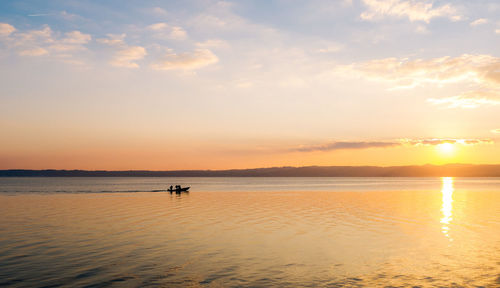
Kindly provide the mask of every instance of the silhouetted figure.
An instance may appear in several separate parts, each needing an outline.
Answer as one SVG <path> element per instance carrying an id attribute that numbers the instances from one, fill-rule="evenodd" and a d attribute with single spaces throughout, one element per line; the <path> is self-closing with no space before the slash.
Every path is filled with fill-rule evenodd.
<path id="1" fill-rule="evenodd" d="M 177 195 L 178 194 L 184 193 L 182 192 L 188 193 L 189 188 L 190 188 L 189 186 L 187 187 L 182 188 L 181 185 L 175 185 L 175 189 L 172 185 L 166 190 L 168 191 L 172 194 L 174 191 Z"/>

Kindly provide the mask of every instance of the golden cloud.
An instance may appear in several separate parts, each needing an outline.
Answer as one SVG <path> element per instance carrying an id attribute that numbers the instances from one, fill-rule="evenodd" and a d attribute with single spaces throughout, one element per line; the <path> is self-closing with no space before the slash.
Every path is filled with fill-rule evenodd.
<path id="1" fill-rule="evenodd" d="M 443 17 L 449 18 L 450 20 L 455 21 L 459 20 L 462 18 L 454 7 L 449 4 L 447 4 L 437 7 L 434 6 L 433 1 L 421 1 L 381 0 L 363 0 L 363 2 L 367 8 L 367 11 L 363 12 L 360 17 L 365 20 L 374 20 L 381 19 L 385 17 L 408 18 L 411 21 L 422 21 L 429 23 L 432 18 Z"/>
<path id="2" fill-rule="evenodd" d="M 182 27 L 178 26 L 172 26 L 166 23 L 162 22 L 158 23 L 157 23 L 147 26 L 146 28 L 155 32 L 159 34 L 156 34 L 161 37 L 164 37 L 176 40 L 182 40 L 187 38 L 187 33 Z"/>
<path id="3" fill-rule="evenodd" d="M 196 49 L 192 52 L 187 52 L 178 54 L 174 53 L 167 54 L 161 62 L 153 65 L 152 68 L 159 70 L 193 70 L 201 68 L 218 62 L 219 58 L 208 49 Z"/>
<path id="4" fill-rule="evenodd" d="M 123 46 L 125 45 L 125 41 L 124 40 L 126 36 L 125 32 L 121 34 L 107 34 L 107 38 L 98 38 L 96 41 L 103 44 L 111 46 Z"/>
<path id="5" fill-rule="evenodd" d="M 466 139 L 444 138 L 418 139 L 408 139 L 402 139 L 387 141 L 336 141 L 312 145 L 300 145 L 289 150 L 296 152 L 323 152 L 339 150 L 356 150 L 378 148 L 389 148 L 413 146 L 417 147 L 420 146 L 434 146 L 447 143 L 469 146 L 488 144 L 492 144 L 495 142 L 490 139 Z"/>
<path id="6" fill-rule="evenodd" d="M 118 51 L 115 55 L 112 61 L 110 62 L 113 66 L 131 68 L 138 68 L 139 66 L 135 61 L 143 59 L 147 53 L 145 48 L 140 46 L 132 46 Z"/>
<path id="7" fill-rule="evenodd" d="M 15 27 L 7 23 L 0 23 L 0 37 L 3 36 L 8 36 L 13 33 L 16 29 Z"/>
<path id="8" fill-rule="evenodd" d="M 466 145 L 471 146 L 473 145 L 492 144 L 495 142 L 490 139 L 460 139 L 446 138 L 442 139 L 438 138 L 433 138 L 431 139 L 400 139 L 402 145 L 419 146 L 434 146 L 447 143 L 454 144 Z"/>
<path id="9" fill-rule="evenodd" d="M 447 108 L 476 108 L 482 105 L 500 105 L 500 94 L 494 91 L 472 91 L 461 94 L 461 95 L 442 98 L 430 98 L 426 100 L 435 105 L 446 105 Z"/>
<path id="10" fill-rule="evenodd" d="M 481 25 L 488 23 L 488 19 L 482 18 L 478 18 L 480 19 L 475 20 L 469 24 L 471 25 L 469 26 L 473 26 L 473 27 Z"/>
<path id="11" fill-rule="evenodd" d="M 389 83 L 392 87 L 389 89 L 409 89 L 426 85 L 435 85 L 440 86 L 455 84 L 466 84 L 476 89 L 446 98 L 434 98 L 427 100 L 431 103 L 446 105 L 452 107 L 475 108 L 485 104 L 494 105 L 498 104 L 500 100 L 500 58 L 489 55 L 478 55 L 464 54 L 457 57 L 448 56 L 428 59 L 388 58 L 372 60 L 338 67 L 337 72 L 346 75 L 365 78 L 372 81 L 381 81 Z"/>
<path id="12" fill-rule="evenodd" d="M 47 25 L 44 25 L 43 28 L 37 30 L 19 31 L 9 24 L 4 23 L 0 23 L 0 35 L 3 35 L 2 41 L 5 42 L 7 47 L 21 56 L 53 56 L 66 59 L 72 55 L 68 54 L 69 51 L 86 50 L 85 45 L 92 40 L 91 35 L 83 33 L 77 30 L 65 33 L 63 37 L 59 37 L 60 33 L 54 33 L 52 29 Z"/>
<path id="13" fill-rule="evenodd" d="M 390 58 L 380 59 L 363 62 L 341 67 L 344 70 L 367 78 L 371 80 L 381 80 L 391 82 L 395 84 L 394 88 L 411 88 L 428 83 L 435 84 L 442 84 L 464 82 L 499 85 L 500 83 L 500 58 L 488 55 L 475 55 L 465 54 L 457 57 L 451 57 L 447 56 L 438 58 L 411 60 L 407 58 L 400 59 L 396 58 Z"/>

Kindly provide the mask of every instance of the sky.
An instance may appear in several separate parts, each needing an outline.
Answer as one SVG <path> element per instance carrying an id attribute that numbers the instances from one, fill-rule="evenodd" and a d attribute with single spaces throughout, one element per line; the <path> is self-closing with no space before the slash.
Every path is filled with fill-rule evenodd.
<path id="1" fill-rule="evenodd" d="M 137 170 L 216 169 L 324 165 L 371 165 L 384 166 L 458 163 L 500 164 L 500 1 L 369 0 L 307 1 L 211 1 L 207 0 L 169 1 L 92 1 L 88 0 L 18 1 L 0 1 L 0 169 L 42 169 Z"/>

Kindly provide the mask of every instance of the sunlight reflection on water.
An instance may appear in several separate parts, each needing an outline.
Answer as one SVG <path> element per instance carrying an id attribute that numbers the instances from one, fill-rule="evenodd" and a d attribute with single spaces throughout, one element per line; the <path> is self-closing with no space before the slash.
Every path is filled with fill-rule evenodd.
<path id="1" fill-rule="evenodd" d="M 452 198 L 454 190 L 453 183 L 453 177 L 442 177 L 442 187 L 441 191 L 442 195 L 442 205 L 441 209 L 443 216 L 440 221 L 442 224 L 442 231 L 445 236 L 449 238 L 450 241 L 453 241 L 449 234 L 450 230 L 450 224 L 453 219 L 452 217 L 453 203 L 453 198 Z"/>

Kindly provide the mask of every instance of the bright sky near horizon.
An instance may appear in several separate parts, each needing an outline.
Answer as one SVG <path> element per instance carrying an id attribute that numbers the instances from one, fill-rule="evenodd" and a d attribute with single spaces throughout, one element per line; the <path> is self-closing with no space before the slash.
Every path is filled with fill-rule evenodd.
<path id="1" fill-rule="evenodd" d="M 148 169 L 152 170 L 244 168 L 278 166 L 331 165 L 400 165 L 458 163 L 500 163 L 500 1 L 367 0 L 309 1 L 97 1 L 55 0 L 51 1 L 0 1 L 0 169 Z"/>

